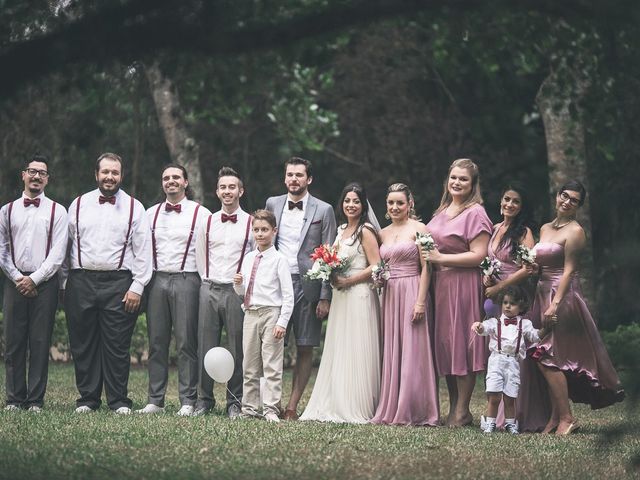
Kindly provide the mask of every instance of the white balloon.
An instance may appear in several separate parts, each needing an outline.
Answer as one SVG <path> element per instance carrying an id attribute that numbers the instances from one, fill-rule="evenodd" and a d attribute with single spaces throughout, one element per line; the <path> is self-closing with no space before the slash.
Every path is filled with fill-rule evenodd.
<path id="1" fill-rule="evenodd" d="M 219 383 L 227 383 L 232 376 L 234 369 L 234 359 L 231 353 L 226 349 L 222 347 L 214 347 L 207 352 L 204 358 L 204 367 L 208 375 L 215 381 Z"/>

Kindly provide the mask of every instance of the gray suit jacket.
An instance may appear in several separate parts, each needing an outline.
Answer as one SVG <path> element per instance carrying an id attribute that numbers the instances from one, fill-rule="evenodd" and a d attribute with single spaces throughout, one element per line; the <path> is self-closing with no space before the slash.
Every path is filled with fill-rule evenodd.
<path id="1" fill-rule="evenodd" d="M 300 246 L 297 257 L 298 264 L 301 277 L 310 269 L 313 263 L 310 257 L 316 247 L 322 244 L 332 244 L 336 235 L 336 221 L 333 209 L 329 204 L 316 198 L 309 194 L 308 203 L 305 207 L 305 216 L 301 234 Z M 305 298 L 311 302 L 316 302 L 321 299 L 331 299 L 331 286 L 318 281 L 310 281 L 303 278 L 302 283 Z M 286 194 L 267 199 L 265 208 L 275 214 L 279 226 L 283 210 L 288 197 Z M 276 236 L 276 246 L 278 240 Z"/>

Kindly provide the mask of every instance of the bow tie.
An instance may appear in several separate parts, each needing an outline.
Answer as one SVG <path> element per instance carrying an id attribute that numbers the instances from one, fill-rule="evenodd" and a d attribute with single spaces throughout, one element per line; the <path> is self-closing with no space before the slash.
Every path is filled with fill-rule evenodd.
<path id="1" fill-rule="evenodd" d="M 102 195 L 100 195 L 99 198 L 99 204 L 110 203 L 111 205 L 115 205 L 116 201 L 116 197 L 114 196 L 110 196 L 106 197 Z"/>
<path id="2" fill-rule="evenodd" d="M 303 210 L 303 201 L 294 202 L 289 200 L 288 203 L 288 209 L 291 210 L 295 209 L 296 208 L 300 210 Z"/>
<path id="3" fill-rule="evenodd" d="M 228 215 L 224 213 L 222 213 L 221 216 L 221 220 L 224 224 L 225 223 L 228 221 L 230 221 L 235 224 L 237 221 L 237 214 L 234 214 Z"/>
<path id="4" fill-rule="evenodd" d="M 517 325 L 517 318 L 515 317 L 511 318 L 505 318 L 504 321 L 505 326 L 513 325 Z"/>
<path id="5" fill-rule="evenodd" d="M 174 211 L 177 213 L 181 213 L 181 204 L 172 205 L 168 203 L 166 204 L 165 205 L 165 211 L 167 212 Z"/>
<path id="6" fill-rule="evenodd" d="M 31 199 L 29 198 L 24 198 L 24 207 L 27 207 L 31 205 L 35 206 L 36 208 L 39 207 L 40 203 L 40 198 Z"/>

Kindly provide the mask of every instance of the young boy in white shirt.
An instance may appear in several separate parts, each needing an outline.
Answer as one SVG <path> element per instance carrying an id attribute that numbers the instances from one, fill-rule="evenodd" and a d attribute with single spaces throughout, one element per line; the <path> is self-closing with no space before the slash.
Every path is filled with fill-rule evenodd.
<path id="1" fill-rule="evenodd" d="M 279 418 L 282 389 L 284 338 L 289 320 L 294 306 L 294 296 L 291 276 L 286 258 L 277 251 L 273 245 L 276 232 L 276 218 L 272 212 L 265 210 L 258 210 L 253 214 L 252 229 L 257 249 L 247 254 L 240 273 L 234 276 L 234 291 L 244 297 L 243 308 L 245 313 L 243 327 L 243 388 L 242 411 L 243 416 L 259 416 L 260 378 L 263 374 L 266 381 L 263 396 L 263 413 L 266 420 L 272 422 L 279 422 Z"/>
<path id="2" fill-rule="evenodd" d="M 480 336 L 490 336 L 489 348 L 491 352 L 488 362 L 486 377 L 486 389 L 488 400 L 486 416 L 481 419 L 481 429 L 486 433 L 493 433 L 496 429 L 496 418 L 500 401 L 504 402 L 505 422 L 505 430 L 512 434 L 518 434 L 518 426 L 515 419 L 515 401 L 518 395 L 520 380 L 520 371 L 519 360 L 525 358 L 526 348 L 526 343 L 537 343 L 545 334 L 544 329 L 536 330 L 530 320 L 521 318 L 521 314 L 526 310 L 527 300 L 524 291 L 518 287 L 509 287 L 502 293 L 502 314 L 499 319 L 490 318 L 482 322 L 474 322 L 471 330 Z"/>

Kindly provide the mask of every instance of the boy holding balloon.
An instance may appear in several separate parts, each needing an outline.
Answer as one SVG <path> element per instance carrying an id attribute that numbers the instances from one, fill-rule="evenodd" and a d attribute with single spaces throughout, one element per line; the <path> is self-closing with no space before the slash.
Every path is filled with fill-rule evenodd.
<path id="1" fill-rule="evenodd" d="M 252 229 L 257 249 L 248 254 L 240 272 L 234 276 L 234 291 L 244 297 L 243 308 L 245 313 L 243 327 L 243 370 L 244 374 L 242 409 L 243 416 L 259 416 L 260 382 L 261 373 L 265 378 L 265 390 L 263 394 L 264 418 L 271 422 L 279 422 L 280 405 L 282 389 L 284 338 L 287 326 L 294 307 L 294 297 L 292 281 L 286 258 L 275 249 L 273 242 L 277 231 L 275 215 L 271 212 L 266 210 L 258 210 L 253 214 Z"/>

